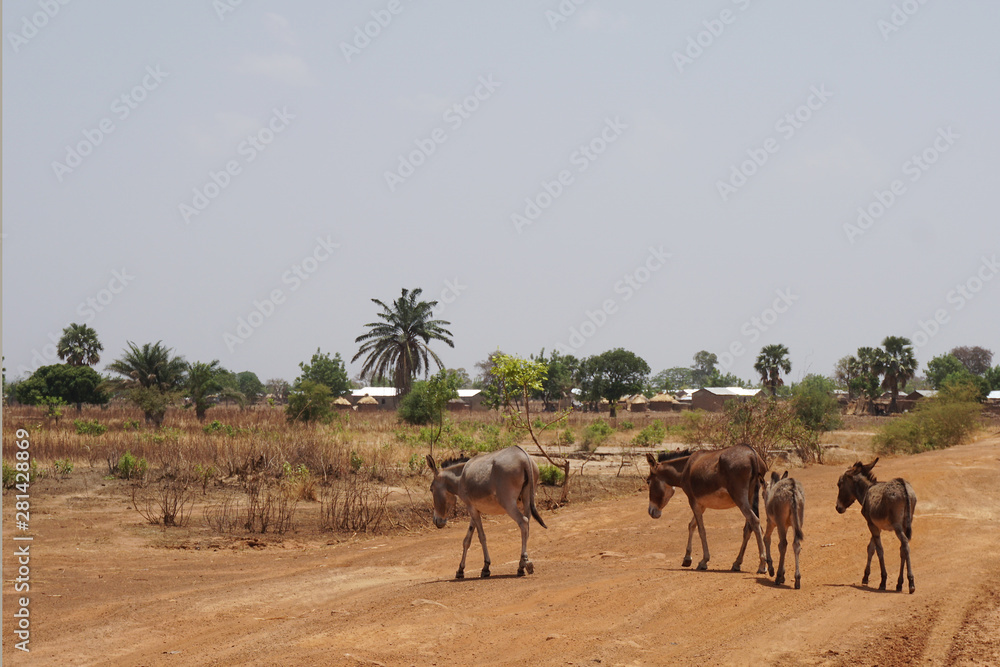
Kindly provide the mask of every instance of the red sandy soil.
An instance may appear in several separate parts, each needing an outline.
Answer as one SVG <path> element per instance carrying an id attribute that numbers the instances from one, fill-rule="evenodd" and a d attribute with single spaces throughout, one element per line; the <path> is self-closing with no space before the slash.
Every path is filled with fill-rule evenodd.
<path id="1" fill-rule="evenodd" d="M 486 528 L 493 559 L 493 577 L 480 580 L 481 552 L 474 539 L 464 581 L 454 580 L 466 523 L 452 520 L 445 529 L 335 543 L 330 534 L 293 537 L 255 549 L 248 540 L 184 541 L 176 533 L 145 525 L 122 497 L 97 483 L 32 498 L 31 654 L 13 649 L 13 501 L 5 494 L 3 660 L 8 665 L 299 665 L 559 665 L 760 664 L 805 665 L 1000 664 L 1000 435 L 973 444 L 911 457 L 883 458 L 875 469 L 880 478 L 906 477 L 918 494 L 912 544 L 916 594 L 894 592 L 900 554 L 895 535 L 883 534 L 890 591 L 860 586 L 869 532 L 856 504 L 843 516 L 835 512 L 836 481 L 846 464 L 815 466 L 791 472 L 805 487 L 806 507 L 801 590 L 777 586 L 756 571 L 757 551 L 751 543 L 742 573 L 729 572 L 742 534 L 742 520 L 736 510 L 706 513 L 712 558 L 707 573 L 681 567 L 690 513 L 682 494 L 675 496 L 658 522 L 648 518 L 645 492 L 609 501 L 579 503 L 543 513 L 550 529 L 533 525 L 529 547 L 536 574 L 515 577 L 520 538 L 508 517 L 489 519 Z M 701 557 L 696 535 L 695 562 Z"/>

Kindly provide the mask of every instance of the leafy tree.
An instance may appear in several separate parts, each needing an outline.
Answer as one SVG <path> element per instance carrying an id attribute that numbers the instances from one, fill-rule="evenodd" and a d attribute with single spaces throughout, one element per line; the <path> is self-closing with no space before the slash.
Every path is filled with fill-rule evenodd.
<path id="1" fill-rule="evenodd" d="M 851 385 L 854 392 L 860 394 L 869 401 L 874 401 L 880 394 L 880 381 L 881 375 L 880 370 L 883 366 L 882 349 L 869 347 L 860 347 L 857 351 L 857 355 L 854 366 L 856 373 Z"/>
<path id="2" fill-rule="evenodd" d="M 960 361 L 973 375 L 983 376 L 990 370 L 993 356 L 992 351 L 979 346 L 962 346 L 951 349 L 950 354 Z"/>
<path id="3" fill-rule="evenodd" d="M 563 355 L 554 349 L 546 360 L 544 347 L 537 357 L 532 356 L 531 360 L 544 364 L 546 368 L 546 375 L 541 384 L 541 389 L 533 392 L 532 397 L 543 400 L 545 411 L 550 412 L 556 409 L 555 403 L 570 396 L 575 383 L 574 378 L 575 372 L 580 363 L 573 355 Z"/>
<path id="4" fill-rule="evenodd" d="M 400 417 L 408 423 L 417 425 L 430 424 L 435 424 L 437 428 L 430 443 L 430 454 L 433 455 L 433 447 L 440 437 L 443 427 L 445 410 L 449 401 L 457 397 L 458 377 L 443 370 L 426 381 L 414 383 L 409 394 L 403 397 L 399 410 Z"/>
<path id="5" fill-rule="evenodd" d="M 77 366 L 66 364 L 58 364 L 39 367 L 31 376 L 17 385 L 17 400 L 28 405 L 40 405 L 46 397 L 57 398 L 68 404 L 75 404 L 78 412 L 82 409 L 82 403 L 103 405 L 107 403 L 109 398 L 102 388 L 103 379 L 94 369 L 85 365 Z"/>
<path id="6" fill-rule="evenodd" d="M 716 369 L 718 362 L 717 355 L 704 350 L 694 354 L 694 363 L 692 366 L 692 384 L 699 388 L 710 386 L 709 381 Z"/>
<path id="7" fill-rule="evenodd" d="M 706 380 L 707 384 L 704 386 L 711 387 L 734 387 L 749 388 L 750 384 L 746 382 L 734 374 L 730 373 L 723 374 L 717 369 L 712 369 L 711 373 Z"/>
<path id="8" fill-rule="evenodd" d="M 969 370 L 966 367 L 958 358 L 951 354 L 946 354 L 932 358 L 927 364 L 927 378 L 933 388 L 937 390 L 940 390 L 946 378 L 954 374 L 960 374 Z"/>
<path id="9" fill-rule="evenodd" d="M 991 391 L 1000 390 L 1000 364 L 987 371 L 984 375 L 984 379 L 989 390 Z"/>
<path id="10" fill-rule="evenodd" d="M 652 377 L 650 384 L 651 388 L 656 392 L 671 392 L 690 387 L 694 384 L 694 372 L 691 368 L 683 367 L 673 367 L 661 371 Z"/>
<path id="11" fill-rule="evenodd" d="M 270 378 L 265 385 L 266 392 L 276 399 L 279 402 L 284 402 L 288 400 L 290 389 L 290 385 L 286 380 L 279 378 Z"/>
<path id="12" fill-rule="evenodd" d="M 834 430 L 842 424 L 838 402 L 833 394 L 836 385 L 827 378 L 814 374 L 809 374 L 800 382 L 792 387 L 792 404 L 796 414 L 801 422 L 810 430 L 817 432 Z"/>
<path id="13" fill-rule="evenodd" d="M 465 368 L 460 368 L 456 369 L 446 369 L 445 373 L 454 378 L 457 389 L 470 389 L 473 385 L 472 379 Z"/>
<path id="14" fill-rule="evenodd" d="M 225 370 L 221 368 L 219 360 L 214 360 L 208 363 L 198 362 L 188 364 L 183 387 L 194 406 L 197 419 L 203 421 L 207 411 L 211 406 L 209 396 L 222 390 L 224 387 L 221 376 Z"/>
<path id="15" fill-rule="evenodd" d="M 852 385 L 858 374 L 859 370 L 859 363 L 857 358 L 852 355 L 848 355 L 841 358 L 834 367 L 834 380 L 840 388 L 848 390 L 848 399 L 854 399 L 854 392 Z"/>
<path id="16" fill-rule="evenodd" d="M 454 348 L 451 332 L 444 328 L 449 322 L 432 318 L 436 301 L 427 302 L 417 300 L 423 290 L 419 288 L 409 291 L 404 288 L 401 293 L 401 297 L 388 306 L 378 299 L 371 300 L 383 310 L 377 315 L 383 321 L 366 324 L 368 332 L 356 338 L 355 342 L 362 344 L 357 354 L 352 358 L 352 362 L 367 354 L 361 374 L 373 373 L 379 375 L 392 374 L 395 386 L 401 395 L 408 393 L 414 377 L 420 373 L 428 374 L 431 359 L 442 369 L 443 364 L 437 354 L 430 349 L 429 344 L 431 340 L 439 340 Z"/>
<path id="17" fill-rule="evenodd" d="M 264 393 L 264 386 L 256 374 L 251 371 L 243 371 L 236 375 L 238 391 L 244 396 L 247 403 L 253 405 Z"/>
<path id="18" fill-rule="evenodd" d="M 100 352 L 104 349 L 98 338 L 95 330 L 86 325 L 72 323 L 65 328 L 57 346 L 57 353 L 60 359 L 72 366 L 91 366 L 97 364 L 100 360 Z"/>
<path id="19" fill-rule="evenodd" d="M 306 379 L 298 382 L 290 389 L 288 401 L 286 408 L 286 418 L 288 422 L 301 421 L 308 422 L 327 419 L 330 415 L 332 396 L 331 390 L 327 385 L 311 380 Z"/>
<path id="20" fill-rule="evenodd" d="M 491 373 L 498 381 L 497 385 L 501 391 L 500 398 L 512 426 L 517 429 L 526 431 L 542 455 L 554 466 L 564 471 L 560 503 L 568 499 L 569 459 L 558 462 L 551 458 L 538 439 L 540 433 L 554 424 L 561 422 L 571 410 L 562 411 L 547 423 L 534 423 L 530 415 L 530 395 L 541 390 L 546 377 L 547 369 L 545 364 L 532 360 L 527 360 L 503 354 L 494 357 Z M 519 403 L 524 403 L 524 412 L 519 407 Z"/>
<path id="21" fill-rule="evenodd" d="M 476 364 L 479 374 L 473 384 L 474 388 L 479 388 L 482 392 L 483 397 L 482 404 L 491 409 L 500 409 L 503 405 L 504 389 L 502 385 L 502 378 L 494 374 L 497 360 L 506 355 L 499 349 L 492 353 L 484 360 Z"/>
<path id="22" fill-rule="evenodd" d="M 158 426 L 162 423 L 167 407 L 177 398 L 177 390 L 183 380 L 186 364 L 183 358 L 172 354 L 172 349 L 166 347 L 159 341 L 154 344 L 145 343 L 141 348 L 131 342 L 127 342 L 128 348 L 121 357 L 108 365 L 107 369 L 121 376 L 115 383 L 133 403 L 143 410 L 146 422 L 151 422 Z"/>
<path id="23" fill-rule="evenodd" d="M 888 336 L 883 340 L 882 345 L 884 350 L 881 356 L 881 362 L 878 369 L 883 377 L 882 388 L 887 389 L 891 392 L 889 412 L 897 412 L 897 400 L 900 386 L 905 385 L 914 375 L 918 366 L 910 340 L 904 337 Z"/>
<path id="24" fill-rule="evenodd" d="M 312 357 L 309 364 L 300 361 L 301 376 L 295 380 L 295 386 L 307 380 L 328 386 L 334 397 L 344 395 L 350 391 L 351 386 L 344 363 L 338 352 L 332 359 L 328 353 L 322 353 L 318 347 L 316 352 Z"/>
<path id="25" fill-rule="evenodd" d="M 640 357 L 622 348 L 617 348 L 586 359 L 580 366 L 581 380 L 581 390 L 590 401 L 599 401 L 602 397 L 610 402 L 610 417 L 615 418 L 617 402 L 624 396 L 641 392 L 645 386 L 650 369 L 647 363 Z"/>
<path id="26" fill-rule="evenodd" d="M 754 368 L 760 375 L 762 384 L 770 390 L 772 396 L 776 395 L 778 386 L 782 386 L 784 383 L 781 377 L 782 372 L 789 374 L 792 365 L 788 359 L 789 349 L 782 344 L 771 344 L 763 347 L 755 362 Z"/>

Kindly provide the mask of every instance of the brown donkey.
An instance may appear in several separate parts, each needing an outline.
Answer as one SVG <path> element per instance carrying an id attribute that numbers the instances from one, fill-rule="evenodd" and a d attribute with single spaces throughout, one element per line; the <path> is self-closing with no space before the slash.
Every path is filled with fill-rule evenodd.
<path id="1" fill-rule="evenodd" d="M 878 590 L 885 590 L 887 574 L 880 534 L 882 530 L 894 530 L 900 542 L 900 567 L 896 590 L 902 591 L 904 564 L 907 572 L 910 595 L 915 591 L 914 579 L 911 564 L 909 542 L 912 536 L 912 520 L 917 498 L 910 484 L 900 477 L 887 482 L 878 482 L 871 470 L 880 459 L 876 458 L 873 462 L 864 466 L 859 460 L 841 476 L 838 482 L 838 497 L 836 508 L 841 515 L 856 499 L 861 506 L 862 515 L 867 521 L 872 536 L 868 546 L 868 556 L 862 584 L 868 585 L 873 553 L 877 552 L 881 570 L 881 582 Z"/>
<path id="2" fill-rule="evenodd" d="M 787 470 L 780 478 L 776 472 L 771 473 L 770 479 L 764 479 L 763 492 L 767 522 L 764 538 L 768 571 L 769 575 L 775 576 L 771 555 L 771 533 L 776 527 L 779 532 L 779 564 L 774 584 L 781 585 L 785 580 L 785 560 L 787 545 L 787 531 L 789 527 L 793 528 L 793 547 L 795 558 L 795 590 L 800 588 L 801 578 L 799 566 L 801 542 L 804 538 L 802 528 L 804 517 L 804 494 L 802 486 L 793 478 L 789 478 Z"/>
<path id="3" fill-rule="evenodd" d="M 758 573 L 766 573 L 766 564 L 758 511 L 758 490 L 760 477 L 768 467 L 752 448 L 745 444 L 714 451 L 679 452 L 661 456 L 660 461 L 647 453 L 650 472 L 647 482 L 649 487 L 649 515 L 656 520 L 674 493 L 674 487 L 681 487 L 687 496 L 693 513 L 689 526 L 689 536 L 682 566 L 690 566 L 694 529 L 698 528 L 704 556 L 697 566 L 697 570 L 706 570 L 710 557 L 703 517 L 704 509 L 726 509 L 738 507 L 746 519 L 741 549 L 732 567 L 732 571 L 739 571 L 751 533 L 756 536 L 760 558 Z"/>

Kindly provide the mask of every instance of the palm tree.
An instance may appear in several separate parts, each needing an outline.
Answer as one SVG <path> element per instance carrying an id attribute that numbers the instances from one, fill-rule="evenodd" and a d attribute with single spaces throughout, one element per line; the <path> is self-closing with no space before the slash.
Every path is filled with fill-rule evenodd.
<path id="1" fill-rule="evenodd" d="M 99 353 L 104 349 L 102 344 L 98 340 L 96 331 L 87 325 L 72 323 L 63 330 L 63 334 L 57 345 L 57 353 L 60 359 L 65 360 L 67 364 L 74 366 L 93 366 L 100 361 Z"/>
<path id="2" fill-rule="evenodd" d="M 900 386 L 906 384 L 915 374 L 918 367 L 910 340 L 904 337 L 894 336 L 888 336 L 881 342 L 884 350 L 880 356 L 880 363 L 878 369 L 883 376 L 881 388 L 891 390 L 890 412 L 897 412 L 897 399 Z"/>
<path id="3" fill-rule="evenodd" d="M 771 344 L 763 347 L 756 360 L 754 368 L 760 375 L 763 385 L 770 389 L 771 394 L 775 397 L 777 387 L 784 384 L 780 376 L 780 372 L 789 373 L 791 369 L 791 364 L 787 357 L 789 351 L 787 347 L 781 344 Z"/>
<path id="4" fill-rule="evenodd" d="M 184 379 L 184 387 L 195 408 L 196 416 L 199 421 L 204 420 L 205 414 L 210 405 L 208 400 L 208 396 L 223 389 L 223 385 L 220 376 L 222 369 L 218 360 L 214 360 L 209 363 L 201 362 L 195 362 L 188 365 L 186 375 Z"/>
<path id="5" fill-rule="evenodd" d="M 116 383 L 121 388 L 125 390 L 130 400 L 143 410 L 146 421 L 159 426 L 162 422 L 166 409 L 174 397 L 173 393 L 182 381 L 186 365 L 182 357 L 171 356 L 172 350 L 164 346 L 161 341 L 154 344 L 145 344 L 140 348 L 130 341 L 122 357 L 108 365 L 107 369 L 122 376 Z"/>
<path id="6" fill-rule="evenodd" d="M 421 372 L 428 373 L 430 359 L 434 360 L 440 370 L 443 366 L 442 360 L 427 346 L 431 340 L 439 340 L 454 348 L 451 332 L 443 327 L 451 322 L 431 319 L 436 302 L 417 301 L 423 289 L 418 288 L 411 291 L 403 288 L 400 297 L 389 306 L 377 299 L 371 300 L 383 309 L 377 316 L 383 321 L 366 324 L 368 332 L 356 338 L 356 343 L 363 343 L 352 362 L 367 354 L 361 373 L 363 375 L 391 375 L 400 396 L 408 394 L 414 376 Z"/>

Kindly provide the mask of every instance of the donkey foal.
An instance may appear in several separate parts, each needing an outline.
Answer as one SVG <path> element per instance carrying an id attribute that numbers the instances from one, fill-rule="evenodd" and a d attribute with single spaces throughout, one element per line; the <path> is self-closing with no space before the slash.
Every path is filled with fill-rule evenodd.
<path id="1" fill-rule="evenodd" d="M 782 585 L 785 580 L 785 558 L 787 546 L 787 529 L 792 526 L 794 536 L 793 547 L 795 558 L 795 589 L 800 589 L 801 577 L 799 567 L 800 545 L 804 538 L 802 528 L 804 517 L 804 494 L 802 486 L 789 476 L 787 471 L 780 478 L 776 472 L 772 472 L 769 480 L 765 479 L 763 483 L 763 492 L 767 521 L 764 537 L 768 575 L 775 575 L 771 555 L 771 533 L 777 527 L 779 531 L 779 540 L 778 544 L 780 556 L 775 585 Z"/>
<path id="2" fill-rule="evenodd" d="M 912 520 L 916 502 L 916 496 L 911 485 L 902 478 L 897 478 L 887 482 L 878 482 L 870 471 L 880 459 L 876 458 L 872 463 L 864 465 L 859 460 L 841 476 L 838 482 L 838 498 L 836 508 L 841 515 L 856 499 L 861 505 L 861 511 L 868 524 L 872 536 L 868 546 L 867 562 L 862 583 L 868 585 L 873 553 L 877 552 L 881 570 L 881 582 L 878 590 L 885 590 L 887 574 L 880 534 L 882 530 L 894 530 L 900 542 L 900 567 L 896 590 L 902 591 L 904 565 L 907 572 L 910 594 L 914 593 L 915 588 L 910 559 L 909 541 L 912 536 Z"/>

